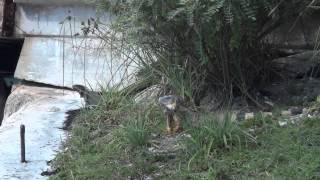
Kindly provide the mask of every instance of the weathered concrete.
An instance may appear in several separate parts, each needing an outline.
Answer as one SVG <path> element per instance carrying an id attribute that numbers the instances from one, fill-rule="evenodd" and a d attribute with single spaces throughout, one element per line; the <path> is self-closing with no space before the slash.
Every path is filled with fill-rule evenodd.
<path id="1" fill-rule="evenodd" d="M 65 4 L 88 4 L 91 2 L 87 0 L 14 0 L 15 3 L 21 3 L 38 4 L 50 4 L 48 5 L 56 4 L 60 4 L 58 5 Z"/>
<path id="2" fill-rule="evenodd" d="M 73 5 L 50 5 L 42 4 L 44 5 L 24 4 L 17 4 L 15 22 L 16 20 L 15 36 L 22 36 L 60 36 L 65 35 L 69 36 L 77 33 L 81 33 L 81 22 L 86 22 L 91 17 L 97 17 L 95 6 L 77 4 Z M 107 19 L 109 15 L 105 14 L 101 17 Z"/>
<path id="3" fill-rule="evenodd" d="M 49 38 L 32 37 L 24 39 L 25 40 L 15 74 L 15 78 L 59 86 L 68 87 L 72 88 L 73 85 L 83 85 L 97 91 L 102 87 L 109 87 L 118 83 L 131 74 L 136 68 L 129 66 L 129 62 L 120 61 L 118 57 L 112 56 L 108 48 L 104 48 L 101 44 L 102 43 L 99 39 L 79 38 L 74 39 L 70 38 Z"/>
<path id="4" fill-rule="evenodd" d="M 15 32 L 16 36 L 26 36 L 17 68 L 15 72 L 15 77 L 21 79 L 58 86 L 71 87 L 74 85 L 83 85 L 95 91 L 100 90 L 101 87 L 109 87 L 118 83 L 134 71 L 134 68 L 128 66 L 132 64 L 123 60 L 118 56 L 112 53 L 105 41 L 102 41 L 91 34 L 87 37 L 82 36 L 82 22 L 86 22 L 91 17 L 97 17 L 95 6 L 85 5 L 79 2 L 74 5 L 66 5 L 62 3 L 50 1 L 46 3 L 38 3 L 38 1 L 27 1 L 31 3 L 19 3 L 24 1 L 17 1 L 16 24 L 16 28 Z M 107 13 L 103 15 L 98 16 L 106 21 L 111 17 Z M 75 38 L 74 34 L 81 34 Z M 75 2 L 71 0 L 66 2 Z"/>

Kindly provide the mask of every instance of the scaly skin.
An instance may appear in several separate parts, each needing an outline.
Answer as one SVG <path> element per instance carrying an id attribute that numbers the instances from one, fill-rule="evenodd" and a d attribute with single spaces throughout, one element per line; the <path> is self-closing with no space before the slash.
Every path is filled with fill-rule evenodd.
<path id="1" fill-rule="evenodd" d="M 178 117 L 175 114 L 167 112 L 166 115 L 166 124 L 167 122 L 166 133 L 168 134 L 177 133 L 183 131 L 183 129 L 180 125 L 180 121 Z"/>

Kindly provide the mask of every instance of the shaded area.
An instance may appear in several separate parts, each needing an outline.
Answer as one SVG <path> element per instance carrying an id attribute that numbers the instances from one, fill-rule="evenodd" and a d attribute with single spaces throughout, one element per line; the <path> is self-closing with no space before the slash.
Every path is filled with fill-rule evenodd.
<path id="1" fill-rule="evenodd" d="M 65 130 L 70 130 L 71 128 L 72 122 L 79 116 L 80 112 L 80 110 L 78 109 L 74 110 L 73 110 L 66 112 L 66 114 L 67 116 L 65 121 L 64 122 L 62 129 Z"/>
<path id="2" fill-rule="evenodd" d="M 0 58 L 1 56 L 0 63 L 0 126 L 2 121 L 5 103 L 7 98 L 10 93 L 11 87 L 13 83 L 13 77 L 23 44 L 24 39 L 10 38 L 0 38 Z"/>

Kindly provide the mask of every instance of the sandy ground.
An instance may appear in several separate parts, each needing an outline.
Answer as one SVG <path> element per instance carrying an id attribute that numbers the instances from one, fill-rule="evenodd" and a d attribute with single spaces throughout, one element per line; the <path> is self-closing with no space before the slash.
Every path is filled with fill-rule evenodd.
<path id="1" fill-rule="evenodd" d="M 22 86 L 13 91 L 12 96 L 16 96 L 15 100 L 19 99 L 19 93 L 24 95 L 21 97 L 29 96 L 33 100 L 26 102 L 8 117 L 4 119 L 2 126 L 0 128 L 0 179 L 4 180 L 8 179 L 12 180 L 17 179 L 30 180 L 45 179 L 49 178 L 39 175 L 44 171 L 48 169 L 47 161 L 52 160 L 61 147 L 61 143 L 66 139 L 66 133 L 61 129 L 66 116 L 66 112 L 70 110 L 79 109 L 83 104 L 83 99 L 81 99 L 78 93 L 71 91 L 37 87 Z M 20 124 L 24 124 L 26 128 L 26 159 L 29 163 L 20 163 Z M 8 101 L 7 105 L 11 103 Z"/>

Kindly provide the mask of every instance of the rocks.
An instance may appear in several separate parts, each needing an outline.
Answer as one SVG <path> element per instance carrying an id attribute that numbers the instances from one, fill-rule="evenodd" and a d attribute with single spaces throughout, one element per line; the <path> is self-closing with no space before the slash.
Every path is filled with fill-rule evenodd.
<path id="1" fill-rule="evenodd" d="M 293 107 L 289 109 L 291 115 L 296 115 L 304 113 L 303 112 L 303 108 L 297 107 Z"/>
<path id="2" fill-rule="evenodd" d="M 267 36 L 268 42 L 276 47 L 280 47 L 280 48 L 289 52 L 299 52 L 299 50 L 312 49 L 316 46 L 317 43 L 320 21 L 319 22 L 320 17 L 319 13 L 310 13 L 310 15 L 304 16 L 299 16 L 299 18 L 291 18 L 287 19 L 278 27 L 272 31 L 272 33 Z"/>
<path id="3" fill-rule="evenodd" d="M 278 123 L 280 127 L 282 127 L 287 126 L 288 122 L 286 121 L 279 121 Z"/>
<path id="4" fill-rule="evenodd" d="M 290 80 L 286 82 L 281 82 L 275 83 L 263 89 L 264 92 L 268 93 L 269 97 L 275 104 L 279 103 L 290 106 L 294 104 L 296 106 L 306 105 L 306 103 L 314 101 L 316 101 L 317 97 L 320 93 L 320 79 L 293 79 L 295 80 Z"/>
<path id="5" fill-rule="evenodd" d="M 290 111 L 286 110 L 282 110 L 284 111 L 281 111 L 281 116 L 290 116 L 291 112 L 290 114 Z"/>
<path id="6" fill-rule="evenodd" d="M 270 117 L 274 116 L 273 115 L 273 113 L 271 112 L 262 112 L 262 115 L 265 117 L 269 116 Z"/>
<path id="7" fill-rule="evenodd" d="M 281 111 L 281 120 L 278 121 L 280 127 L 286 126 L 290 123 L 291 124 L 295 124 L 297 123 L 306 117 L 308 117 L 308 112 L 307 108 L 297 107 L 291 107 L 287 110 L 285 110 Z"/>
<path id="8" fill-rule="evenodd" d="M 248 113 L 245 113 L 245 115 L 244 119 L 247 120 L 254 119 L 259 113 L 257 114 L 256 114 L 252 112 Z M 272 117 L 273 115 L 273 113 L 271 112 L 260 112 L 260 116 L 261 114 L 262 116 L 263 117 Z"/>
<path id="9" fill-rule="evenodd" d="M 307 75 L 315 77 L 318 77 L 320 74 L 315 71 L 312 73 L 313 68 L 317 69 L 319 66 L 320 55 L 320 51 L 306 51 L 306 52 L 286 57 L 273 60 L 273 62 L 275 66 L 283 77 L 286 79 L 294 79 L 306 76 Z"/>
<path id="10" fill-rule="evenodd" d="M 152 86 L 142 91 L 136 95 L 134 99 L 135 99 L 135 102 L 140 103 L 156 103 L 157 100 L 159 95 L 160 95 L 161 91 L 161 89 L 160 85 L 155 85 L 153 86 Z"/>
<path id="11" fill-rule="evenodd" d="M 252 112 L 250 113 L 245 113 L 245 118 L 243 119 L 247 120 L 255 118 L 254 117 L 254 113 Z"/>
<path id="12" fill-rule="evenodd" d="M 303 108 L 299 107 L 292 107 L 287 110 L 285 110 L 281 111 L 281 116 L 293 116 L 303 114 L 304 110 L 303 112 Z"/>
<path id="13" fill-rule="evenodd" d="M 151 147 L 148 148 L 148 152 L 154 155 L 159 156 L 169 156 L 173 158 L 175 157 L 177 151 L 179 151 L 183 149 L 183 147 L 179 142 L 184 139 L 186 138 L 190 138 L 192 137 L 188 134 L 182 133 L 183 134 L 178 134 L 167 136 L 156 136 L 156 138 L 151 141 Z"/>

